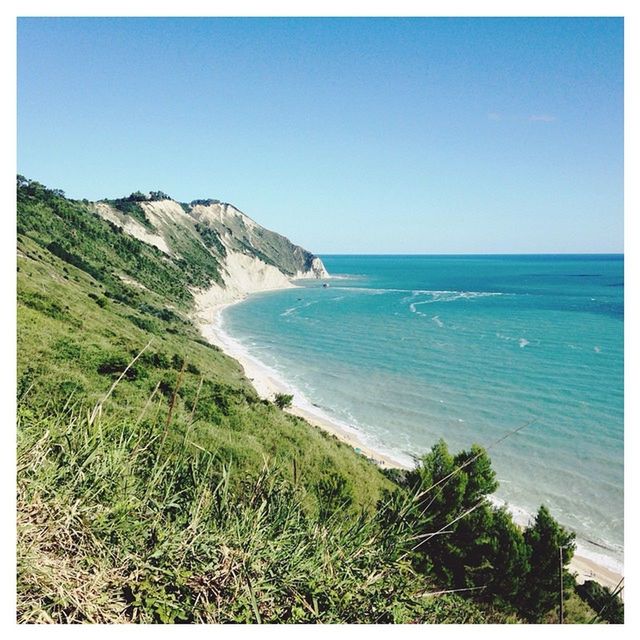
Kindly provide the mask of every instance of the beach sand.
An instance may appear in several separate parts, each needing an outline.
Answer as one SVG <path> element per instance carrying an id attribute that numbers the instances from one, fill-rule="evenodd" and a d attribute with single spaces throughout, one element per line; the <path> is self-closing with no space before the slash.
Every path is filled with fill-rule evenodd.
<path id="1" fill-rule="evenodd" d="M 383 468 L 404 468 L 400 462 L 373 449 L 363 442 L 354 428 L 339 424 L 299 395 L 271 369 L 250 355 L 243 346 L 223 331 L 220 326 L 220 314 L 225 308 L 242 300 L 222 301 L 208 306 L 207 310 L 198 314 L 200 318 L 204 315 L 211 319 L 207 322 L 199 321 L 199 327 L 203 336 L 241 364 L 247 377 L 261 398 L 273 400 L 274 396 L 279 393 L 294 395 L 291 406 L 285 410 L 334 435 Z"/>
<path id="2" fill-rule="evenodd" d="M 231 296 L 224 290 L 217 288 L 196 294 L 196 314 L 195 321 L 206 340 L 222 349 L 225 353 L 240 363 L 246 375 L 261 398 L 272 400 L 277 393 L 293 394 L 292 406 L 285 411 L 304 419 L 313 425 L 330 433 L 382 468 L 408 468 L 405 464 L 375 450 L 363 442 L 358 430 L 348 425 L 341 424 L 310 403 L 293 389 L 270 368 L 250 355 L 243 345 L 224 332 L 221 326 L 221 313 L 227 307 L 242 301 L 252 292 L 241 293 L 236 290 Z M 619 572 L 581 554 L 579 548 L 569 565 L 579 584 L 587 580 L 594 580 L 607 587 L 614 589 L 623 577 Z M 276 290 L 284 287 L 276 285 L 260 287 L 260 291 Z"/>

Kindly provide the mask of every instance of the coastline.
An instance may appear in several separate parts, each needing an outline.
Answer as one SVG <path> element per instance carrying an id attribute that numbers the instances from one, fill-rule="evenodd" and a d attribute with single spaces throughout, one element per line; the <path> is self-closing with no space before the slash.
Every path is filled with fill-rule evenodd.
<path id="1" fill-rule="evenodd" d="M 350 446 L 358 453 L 366 457 L 381 468 L 391 468 L 406 469 L 410 468 L 407 464 L 377 450 L 364 442 L 361 432 L 349 425 L 341 423 L 315 406 L 289 384 L 275 371 L 250 354 L 244 346 L 222 329 L 221 314 L 227 307 L 240 303 L 253 293 L 272 291 L 298 286 L 290 282 L 267 283 L 248 290 L 226 290 L 214 285 L 209 291 L 195 292 L 196 309 L 195 322 L 204 338 L 240 364 L 252 385 L 262 399 L 272 399 L 277 392 L 294 395 L 291 406 L 284 411 L 304 419 L 312 425 L 324 430 Z M 623 574 L 616 569 L 593 558 L 578 545 L 569 567 L 579 583 L 589 580 L 594 580 L 613 590 L 623 578 Z M 514 519 L 521 526 L 525 526 L 528 518 L 517 512 Z"/>
<path id="2" fill-rule="evenodd" d="M 382 468 L 408 468 L 408 466 L 390 456 L 380 452 L 365 443 L 357 430 L 345 424 L 340 424 L 311 403 L 285 381 L 272 369 L 248 353 L 243 345 L 223 331 L 220 325 L 220 317 L 223 310 L 246 299 L 249 294 L 245 294 L 233 300 L 220 300 L 216 303 L 207 305 L 198 311 L 199 329 L 206 340 L 220 348 L 227 355 L 239 362 L 252 385 L 261 398 L 272 399 L 277 392 L 294 395 L 291 406 L 284 411 L 306 420 L 313 425 L 326 431 L 352 447 L 359 453 L 363 455 Z M 204 321 L 202 315 L 209 316 L 210 320 Z M 263 289 L 260 291 L 278 290 L 279 289 Z"/>

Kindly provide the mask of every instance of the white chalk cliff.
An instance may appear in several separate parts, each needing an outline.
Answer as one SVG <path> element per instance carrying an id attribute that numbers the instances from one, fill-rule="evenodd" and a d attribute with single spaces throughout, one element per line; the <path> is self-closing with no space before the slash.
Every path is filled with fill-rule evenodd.
<path id="1" fill-rule="evenodd" d="M 214 200 L 195 200 L 188 204 L 177 202 L 167 197 L 153 197 L 134 194 L 128 198 L 94 203 L 94 212 L 129 234 L 170 256 L 188 260 L 196 251 L 201 260 L 204 250 L 216 264 L 219 277 L 206 288 L 193 292 L 196 302 L 196 309 L 209 308 L 214 304 L 235 300 L 254 292 L 291 287 L 296 279 L 329 277 L 321 259 L 281 235 L 264 228 L 232 205 Z"/>

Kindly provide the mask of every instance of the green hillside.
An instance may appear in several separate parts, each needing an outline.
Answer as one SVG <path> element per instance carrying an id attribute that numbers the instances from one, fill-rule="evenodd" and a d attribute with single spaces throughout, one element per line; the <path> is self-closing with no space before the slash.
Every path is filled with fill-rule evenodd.
<path id="1" fill-rule="evenodd" d="M 451 456 L 436 447 L 414 473 L 385 473 L 344 443 L 258 397 L 236 362 L 204 341 L 190 321 L 192 290 L 220 282 L 225 257 L 220 247 L 241 247 L 292 275 L 315 256 L 258 229 L 223 229 L 201 221 L 159 229 L 145 203 L 135 199 L 111 203 L 124 217 L 119 225 L 97 214 L 95 203 L 69 200 L 61 193 L 19 176 L 18 182 L 17 549 L 18 622 L 511 622 L 555 616 L 558 577 L 545 572 L 547 558 L 557 568 L 557 544 L 572 542 L 551 518 L 522 533 L 484 500 L 492 486 L 489 460 L 480 449 Z M 169 253 L 129 235 L 121 228 L 129 217 L 167 239 Z M 567 577 L 567 602 L 576 622 L 594 614 L 575 594 Z M 443 526 L 452 529 L 447 544 L 432 544 L 424 533 Z M 463 541 L 480 533 L 486 538 L 465 556 Z M 472 519 L 464 517 L 463 511 L 477 502 Z M 198 205 L 193 203 L 182 210 L 194 217 Z M 448 462 L 453 480 L 440 474 Z"/>

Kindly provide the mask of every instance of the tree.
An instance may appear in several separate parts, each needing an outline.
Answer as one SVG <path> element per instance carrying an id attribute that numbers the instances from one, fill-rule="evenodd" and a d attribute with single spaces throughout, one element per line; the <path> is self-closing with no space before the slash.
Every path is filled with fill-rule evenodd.
<path id="1" fill-rule="evenodd" d="M 614 624 L 624 624 L 624 604 L 619 596 L 608 588 L 594 581 L 588 580 L 582 584 L 577 586 L 575 590 L 579 597 L 587 603 L 598 615 L 602 619 Z"/>
<path id="2" fill-rule="evenodd" d="M 473 445 L 470 451 L 464 451 L 455 456 L 451 455 L 445 442 L 440 439 L 429 453 L 423 456 L 417 468 L 408 474 L 408 483 L 417 496 L 416 516 L 419 522 L 420 540 L 417 548 L 422 554 L 423 568 L 436 574 L 440 579 L 457 588 L 485 586 L 483 582 L 484 572 L 490 568 L 490 558 L 492 554 L 492 540 L 489 534 L 492 517 L 492 508 L 486 500 L 487 495 L 495 491 L 497 484 L 490 460 L 485 450 L 477 445 Z"/>
<path id="3" fill-rule="evenodd" d="M 503 604 L 512 608 L 523 588 L 530 569 L 530 559 L 531 551 L 526 542 L 522 531 L 513 520 L 511 515 L 505 508 L 493 509 L 493 516 L 489 531 L 492 542 L 490 562 L 491 568 L 484 577 L 487 587 L 487 591 Z"/>
<path id="4" fill-rule="evenodd" d="M 560 601 L 561 575 L 565 590 L 574 584 L 566 569 L 573 555 L 575 534 L 569 533 L 554 520 L 545 506 L 541 507 L 533 524 L 523 532 L 505 509 L 494 506 L 486 499 L 498 486 L 489 456 L 481 446 L 473 445 L 470 450 L 451 455 L 445 442 L 441 439 L 406 477 L 407 484 L 415 497 L 415 506 L 411 515 L 418 532 L 416 567 L 422 571 L 430 573 L 452 588 L 474 589 L 480 597 L 506 606 L 531 621 L 538 621 Z"/>
<path id="5" fill-rule="evenodd" d="M 274 402 L 280 409 L 284 409 L 290 407 L 293 399 L 293 395 L 289 394 L 280 393 L 276 393 L 274 398 Z"/>
<path id="6" fill-rule="evenodd" d="M 165 193 L 159 190 L 157 191 L 151 191 L 149 194 L 149 198 L 151 201 L 170 200 L 171 200 L 171 197 Z"/>
<path id="7" fill-rule="evenodd" d="M 138 191 L 131 193 L 126 199 L 126 200 L 134 202 L 146 201 L 148 199 L 146 195 L 139 191 Z"/>
<path id="8" fill-rule="evenodd" d="M 525 584 L 518 600 L 520 613 L 530 621 L 538 621 L 548 611 L 558 604 L 560 600 L 561 583 L 565 588 L 573 582 L 566 568 L 571 560 L 575 549 L 575 534 L 567 531 L 552 517 L 547 507 L 543 505 L 539 508 L 534 523 L 525 529 L 524 538 L 530 549 L 530 569 L 526 576 Z"/>

